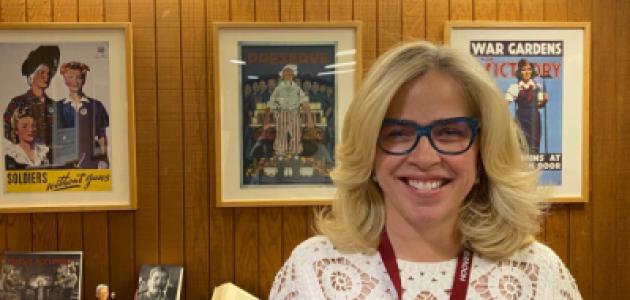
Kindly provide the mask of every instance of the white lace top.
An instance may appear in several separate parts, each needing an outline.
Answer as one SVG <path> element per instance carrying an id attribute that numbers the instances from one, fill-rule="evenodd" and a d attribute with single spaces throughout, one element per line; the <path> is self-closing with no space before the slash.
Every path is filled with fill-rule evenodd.
<path id="1" fill-rule="evenodd" d="M 24 150 L 19 144 L 15 144 L 5 139 L 4 142 L 5 147 L 4 148 L 5 155 L 12 157 L 17 163 L 24 164 L 31 167 L 44 165 L 48 163 L 46 156 L 49 151 L 49 147 L 45 145 L 41 144 L 35 144 L 34 153 L 35 153 L 33 161 L 29 158 L 27 154 Z"/>
<path id="2" fill-rule="evenodd" d="M 360 254 L 343 254 L 337 251 L 326 237 L 316 236 L 307 240 L 297 247 L 276 276 L 268 299 L 396 299 L 396 293 L 378 252 L 372 255 Z M 582 299 L 572 276 L 557 255 L 545 245 L 535 242 L 527 247 L 514 253 L 510 258 L 495 262 L 474 256 L 468 292 L 466 298 L 470 300 L 477 299 Z M 406 261 L 398 259 L 403 291 L 403 299 L 432 300 L 449 299 L 457 259 L 432 263 L 422 263 Z"/>

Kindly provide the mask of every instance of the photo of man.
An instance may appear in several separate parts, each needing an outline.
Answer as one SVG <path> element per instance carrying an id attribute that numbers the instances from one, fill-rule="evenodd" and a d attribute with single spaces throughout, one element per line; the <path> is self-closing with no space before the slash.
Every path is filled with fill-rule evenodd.
<path id="1" fill-rule="evenodd" d="M 182 267 L 158 265 L 144 265 L 141 271 L 139 280 L 138 289 L 136 295 L 136 300 L 179 300 L 179 294 L 181 287 L 181 277 L 183 272 Z"/>

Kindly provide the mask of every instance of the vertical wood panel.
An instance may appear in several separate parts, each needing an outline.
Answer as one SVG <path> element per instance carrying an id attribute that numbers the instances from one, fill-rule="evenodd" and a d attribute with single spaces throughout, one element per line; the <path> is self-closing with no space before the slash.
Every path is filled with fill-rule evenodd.
<path id="1" fill-rule="evenodd" d="M 566 0 L 544 0 L 544 12 L 545 20 L 550 21 L 567 21 L 568 1 Z"/>
<path id="2" fill-rule="evenodd" d="M 401 42 L 402 38 L 402 25 L 401 21 L 402 13 L 402 4 L 400 0 L 379 0 L 377 4 L 378 5 L 377 9 L 378 15 L 377 20 L 378 34 L 377 39 L 378 43 L 377 48 L 377 52 L 379 55 Z"/>
<path id="3" fill-rule="evenodd" d="M 591 157 L 595 158 L 591 166 L 592 198 L 593 210 L 593 257 L 596 258 L 593 265 L 594 278 L 593 283 L 593 297 L 599 299 L 618 299 L 619 281 L 610 279 L 610 273 L 618 273 L 618 268 L 617 256 L 626 256 L 626 253 L 616 253 L 618 233 L 616 203 L 616 196 L 617 185 L 622 183 L 612 179 L 611 174 L 615 174 L 619 163 L 616 159 L 619 146 L 619 129 L 618 108 L 621 104 L 615 96 L 615 88 L 616 70 L 618 62 L 610 51 L 617 47 L 615 32 L 615 19 L 611 16 L 616 7 L 616 1 L 611 0 L 593 1 L 593 33 L 592 56 L 594 62 L 591 66 L 591 72 L 593 97 L 591 101 L 592 114 L 592 124 L 596 124 L 598 130 L 591 130 Z"/>
<path id="4" fill-rule="evenodd" d="M 305 17 L 305 21 L 324 21 L 329 19 L 329 5 L 328 0 L 304 0 L 305 4 L 304 3 Z"/>
<path id="5" fill-rule="evenodd" d="M 2 4 L 2 9 L 0 10 L 1 18 L 2 22 L 26 22 L 26 0 L 4 0 L 0 3 Z"/>
<path id="6" fill-rule="evenodd" d="M 27 18 L 28 22 L 50 22 L 52 15 L 52 9 L 51 0 L 28 0 L 27 3 Z"/>
<path id="7" fill-rule="evenodd" d="M 473 14 L 474 20 L 496 20 L 497 16 L 497 5 L 496 0 L 475 0 L 473 6 L 474 4 L 474 12 Z"/>
<path id="8" fill-rule="evenodd" d="M 32 251 L 32 235 L 31 214 L 12 214 L 7 216 L 7 229 L 6 227 L 7 235 L 7 250 L 18 251 Z"/>
<path id="9" fill-rule="evenodd" d="M 573 0 L 568 7 L 567 12 L 567 16 L 570 21 L 592 21 L 592 8 L 593 4 L 591 0 Z"/>
<path id="10" fill-rule="evenodd" d="M 185 220 L 184 237 L 184 266 L 188 280 L 185 283 L 186 299 L 208 299 L 209 283 L 209 228 L 208 191 L 207 184 L 208 180 L 207 125 L 206 63 L 206 27 L 205 0 L 185 0 L 181 3 L 182 19 L 182 59 L 183 63 L 182 72 L 184 76 L 183 86 L 184 100 L 184 151 L 185 181 L 184 216 Z"/>
<path id="11" fill-rule="evenodd" d="M 258 285 L 257 294 L 262 298 L 266 298 L 270 290 L 276 273 L 282 265 L 282 224 L 283 220 L 282 215 L 282 208 L 261 208 L 259 211 L 259 218 L 258 225 L 259 229 L 258 262 Z M 280 0 L 256 0 L 256 21 L 266 21 L 275 22 L 280 21 Z"/>
<path id="12" fill-rule="evenodd" d="M 353 16 L 353 5 L 352 1 L 346 0 L 329 0 L 329 19 L 332 21 L 343 21 L 352 20 Z"/>
<path id="13" fill-rule="evenodd" d="M 184 213 L 183 186 L 184 182 L 183 157 L 183 119 L 182 114 L 183 108 L 182 89 L 180 19 L 179 0 L 169 0 L 167 1 L 157 1 L 155 5 L 156 19 L 157 83 L 158 135 L 158 165 L 159 218 L 159 245 L 160 263 L 183 265 L 184 231 Z"/>
<path id="14" fill-rule="evenodd" d="M 235 258 L 234 247 L 234 217 L 232 208 L 217 208 L 215 204 L 217 200 L 214 196 L 216 192 L 216 187 L 212 184 L 209 190 L 210 200 L 209 204 L 210 208 L 210 267 L 211 271 L 210 276 L 210 284 L 211 288 L 227 281 L 234 281 L 235 268 L 234 263 Z M 229 21 L 230 17 L 230 5 L 228 0 L 213 0 L 208 3 L 208 15 L 211 21 Z M 209 41 L 207 68 L 208 82 L 213 84 L 214 76 L 213 71 L 215 53 L 213 53 L 213 46 L 217 41 L 213 39 L 211 32 L 208 33 Z M 214 118 L 214 87 L 210 83 L 208 91 L 209 102 L 208 109 L 208 122 L 209 126 L 214 126 L 215 119 Z M 208 130 L 210 145 L 215 145 L 215 141 L 214 130 Z M 211 158 L 210 163 L 210 171 L 213 173 L 217 166 L 215 160 Z M 212 146 L 208 151 L 209 157 L 214 157 L 215 154 Z M 208 27 L 210 31 L 213 27 Z"/>
<path id="15" fill-rule="evenodd" d="M 630 55 L 627 50 L 630 46 L 630 3 L 627 1 L 618 1 L 616 9 L 616 37 L 618 42 L 615 53 L 615 57 L 619 64 L 627 67 L 621 67 L 617 68 L 616 77 L 616 95 L 617 101 L 620 105 L 617 112 L 618 120 L 626 120 L 630 112 L 630 85 L 626 84 L 630 81 Z M 630 295 L 630 276 L 625 275 L 627 270 L 630 269 L 630 261 L 625 254 L 630 253 L 630 243 L 627 239 L 630 234 L 630 217 L 627 212 L 630 212 L 630 201 L 627 200 L 627 195 L 630 195 L 630 186 L 627 184 L 619 184 L 616 193 L 616 199 L 618 199 L 616 206 L 618 212 L 626 212 L 620 214 L 618 226 L 621 232 L 617 238 L 619 243 L 615 253 L 622 254 L 617 256 L 618 265 L 617 270 L 617 274 L 623 274 L 620 279 L 618 295 Z M 621 123 L 620 128 L 620 142 L 621 146 L 615 160 L 620 162 L 627 161 L 627 154 L 630 153 L 630 122 L 626 121 Z M 618 166 L 618 170 L 616 178 L 630 178 L 630 167 Z"/>
<path id="16" fill-rule="evenodd" d="M 100 213 L 85 213 L 83 220 L 83 230 L 84 234 L 83 239 L 84 243 L 83 248 L 84 253 L 83 258 L 83 269 L 84 273 L 83 278 L 83 289 L 89 291 L 94 291 L 98 283 L 110 283 L 109 272 L 109 264 L 110 258 L 109 251 L 108 224 L 107 213 Z"/>
<path id="17" fill-rule="evenodd" d="M 298 22 L 304 20 L 304 4 L 303 0 L 280 0 L 281 6 L 280 4 L 281 12 L 281 21 L 286 22 Z"/>
<path id="18" fill-rule="evenodd" d="M 57 215 L 54 213 L 37 213 L 32 215 L 33 227 L 33 251 L 49 251 L 58 249 L 57 224 Z"/>
<path id="19" fill-rule="evenodd" d="M 425 12 L 426 6 L 425 0 L 402 0 L 402 31 L 403 40 L 406 41 L 420 40 L 425 38 L 426 34 L 426 26 L 425 22 L 426 18 Z"/>
<path id="20" fill-rule="evenodd" d="M 74 22 L 78 21 L 78 4 L 76 0 L 54 0 L 53 5 L 53 17 L 54 21 L 59 22 Z"/>
<path id="21" fill-rule="evenodd" d="M 497 2 L 497 11 L 499 20 L 504 20 L 515 21 L 520 20 L 520 0 L 502 0 Z"/>
<path id="22" fill-rule="evenodd" d="M 473 16 L 473 0 L 451 0 L 449 10 L 450 8 L 450 20 L 472 20 Z"/>
<path id="23" fill-rule="evenodd" d="M 135 271 L 138 272 L 142 264 L 153 264 L 159 262 L 158 247 L 159 242 L 158 231 L 158 186 L 157 125 L 156 63 L 155 52 L 155 9 L 153 0 L 135 0 L 130 2 L 130 14 L 133 25 L 134 43 L 134 73 L 136 124 L 136 144 L 143 147 L 136 147 L 138 194 L 138 205 L 135 215 Z"/>
<path id="24" fill-rule="evenodd" d="M 79 11 L 79 21 L 84 22 L 99 22 L 103 21 L 104 15 L 104 5 L 103 0 L 78 0 L 79 6 L 78 5 Z"/>
<path id="25" fill-rule="evenodd" d="M 105 0 L 105 17 L 106 21 L 111 22 L 126 22 L 130 21 L 130 5 L 129 0 Z"/>
<path id="26" fill-rule="evenodd" d="M 82 225 L 83 219 L 81 213 L 60 213 L 58 216 L 58 246 L 59 250 L 64 251 L 78 251 L 83 249 L 83 229 Z"/>
<path id="27" fill-rule="evenodd" d="M 0 259 L 2 258 L 2 254 L 7 250 L 7 232 L 6 228 L 7 220 L 7 215 L 5 214 L 0 214 Z"/>
<path id="28" fill-rule="evenodd" d="M 362 1 L 354 1 L 354 16 L 355 20 L 362 21 L 362 26 L 361 49 L 363 62 L 362 63 L 364 74 L 369 69 L 376 58 L 377 52 L 377 21 L 376 0 L 366 0 Z"/>
<path id="29" fill-rule="evenodd" d="M 110 291 L 115 292 L 122 297 L 128 295 L 132 295 L 136 288 L 137 280 L 135 268 L 134 251 L 134 240 L 133 227 L 134 223 L 133 212 L 109 212 L 109 225 L 110 239 L 109 243 L 110 255 L 109 266 L 110 274 Z M 87 292 L 86 298 L 91 298 L 89 294 L 95 287 L 86 286 Z"/>
<path id="30" fill-rule="evenodd" d="M 522 20 L 527 21 L 542 21 L 545 15 L 544 10 L 545 12 L 545 8 L 543 0 L 521 0 L 522 15 Z"/>
<path id="31" fill-rule="evenodd" d="M 443 29 L 445 21 L 449 19 L 449 5 L 448 1 L 434 0 L 427 0 L 426 19 L 427 17 L 427 33 L 426 40 L 436 43 L 441 43 L 443 40 Z"/>

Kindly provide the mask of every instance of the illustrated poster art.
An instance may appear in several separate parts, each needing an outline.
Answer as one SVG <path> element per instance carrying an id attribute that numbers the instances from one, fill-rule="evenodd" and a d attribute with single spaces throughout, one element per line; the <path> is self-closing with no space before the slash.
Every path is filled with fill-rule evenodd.
<path id="1" fill-rule="evenodd" d="M 16 253 L 8 252 L 4 254 L 1 278 L 3 283 L 0 287 L 0 299 L 68 300 L 81 299 L 82 256 L 81 252 L 48 252 Z"/>
<path id="2" fill-rule="evenodd" d="M 335 162 L 334 155 L 336 132 L 336 82 L 334 73 L 325 68 L 335 63 L 335 44 L 329 44 L 263 44 L 250 42 L 239 44 L 241 63 L 240 92 L 241 132 L 241 186 L 272 185 L 332 185 L 329 173 Z"/>
<path id="3" fill-rule="evenodd" d="M 3 114 L 3 135 L 2 144 L 4 193 L 75 191 L 112 191 L 112 172 L 110 162 L 111 150 L 109 125 L 110 99 L 110 84 L 109 47 L 108 42 L 67 42 L 51 44 L 31 43 L 0 43 L 0 63 L 4 70 L 0 75 L 0 107 Z"/>
<path id="4" fill-rule="evenodd" d="M 526 158 L 533 166 L 541 170 L 541 184 L 546 185 L 562 186 L 562 167 L 563 147 L 562 143 L 563 97 L 562 85 L 563 81 L 563 69 L 564 45 L 562 41 L 541 41 L 525 40 L 517 41 L 495 40 L 472 40 L 469 45 L 470 53 L 479 59 L 485 68 L 496 81 L 517 122 L 521 126 L 529 147 L 530 155 Z"/>

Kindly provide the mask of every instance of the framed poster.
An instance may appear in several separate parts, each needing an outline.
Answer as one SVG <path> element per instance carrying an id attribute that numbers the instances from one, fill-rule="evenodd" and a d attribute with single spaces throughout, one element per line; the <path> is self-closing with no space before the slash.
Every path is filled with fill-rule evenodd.
<path id="1" fill-rule="evenodd" d="M 339 23 L 214 23 L 215 135 L 216 169 L 215 176 L 218 206 L 260 206 L 320 204 L 329 203 L 335 192 L 329 173 L 335 164 L 335 146 L 339 141 L 343 117 L 359 81 L 361 66 L 359 45 L 360 25 L 354 22 Z"/>
<path id="2" fill-rule="evenodd" d="M 81 279 L 83 271 L 82 264 L 82 252 L 74 252 L 59 251 L 55 252 L 5 252 L 3 256 L 3 262 L 2 266 L 3 274 L 3 284 L 0 290 L 0 294 L 5 299 L 56 299 L 63 300 L 82 299 Z"/>
<path id="3" fill-rule="evenodd" d="M 3 159 L 0 184 L 0 212 L 69 211 L 123 209 L 134 209 L 136 205 L 135 140 L 131 36 L 131 23 L 31 23 L 11 24 L 0 24 L 0 64 L 5 72 L 0 73 L 0 109 L 3 114 L 3 136 L 0 149 Z"/>
<path id="4" fill-rule="evenodd" d="M 589 76 L 590 46 L 590 23 L 494 22 L 447 22 L 445 33 L 446 42 L 453 47 L 467 51 L 476 57 L 496 81 L 506 102 L 525 135 L 530 153 L 526 159 L 541 171 L 540 185 L 552 188 L 550 202 L 588 202 L 589 179 Z"/>

